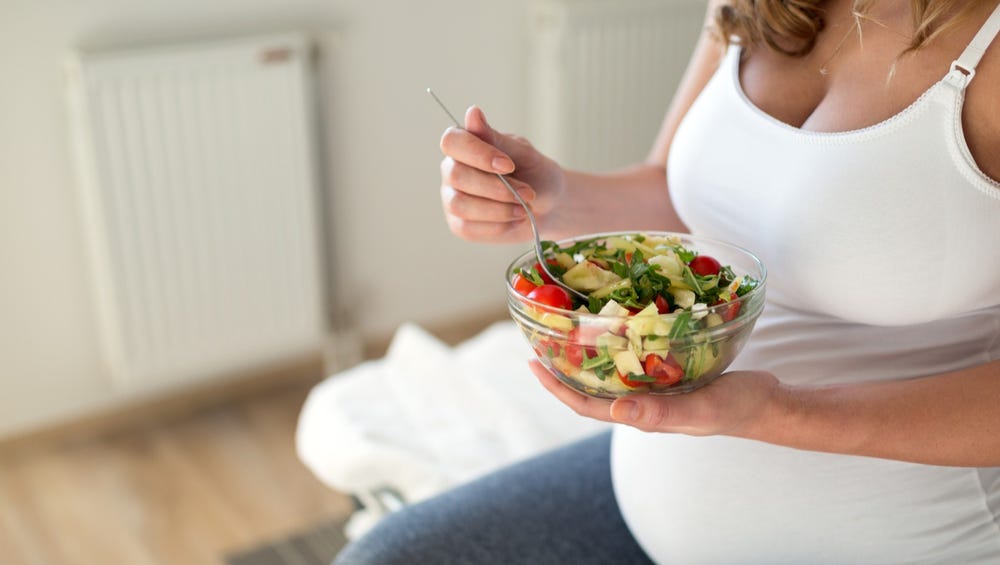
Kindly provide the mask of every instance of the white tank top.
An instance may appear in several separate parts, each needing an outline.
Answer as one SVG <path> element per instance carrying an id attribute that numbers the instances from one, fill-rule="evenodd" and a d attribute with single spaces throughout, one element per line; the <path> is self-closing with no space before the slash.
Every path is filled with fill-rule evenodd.
<path id="1" fill-rule="evenodd" d="M 977 168 L 966 144 L 961 119 L 964 92 L 985 49 L 1000 30 L 1000 6 L 945 77 L 902 112 L 879 124 L 849 132 L 823 133 L 800 130 L 768 116 L 748 100 L 739 83 L 740 47 L 733 46 L 682 122 L 673 141 L 667 168 L 671 193 L 678 212 L 693 233 L 732 241 L 757 252 L 769 268 L 768 303 L 751 339 L 732 368 L 772 370 L 783 382 L 817 384 L 912 378 L 970 367 L 1000 358 L 1000 185 Z M 622 513 L 640 544 L 660 563 L 1000 563 L 1000 468 L 956 468 L 802 451 L 736 438 L 649 434 L 619 425 L 612 445 L 612 476 Z"/>

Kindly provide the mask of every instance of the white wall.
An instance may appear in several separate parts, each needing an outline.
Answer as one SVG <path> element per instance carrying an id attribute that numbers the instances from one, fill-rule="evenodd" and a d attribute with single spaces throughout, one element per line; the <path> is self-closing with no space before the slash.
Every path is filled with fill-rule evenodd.
<path id="1" fill-rule="evenodd" d="M 324 0 L 6 0 L 0 8 L 0 436 L 115 401 L 100 355 L 69 140 L 62 63 L 76 46 L 105 47 L 293 29 L 311 29 L 324 45 L 326 149 L 332 216 L 341 271 L 338 289 L 357 309 L 356 318 L 364 335 L 384 335 L 405 319 L 429 324 L 503 307 L 501 274 L 509 259 L 524 246 L 482 246 L 459 241 L 446 230 L 438 201 L 438 137 L 448 122 L 423 91 L 431 85 L 457 113 L 473 101 L 485 107 L 494 123 L 510 131 L 524 131 L 525 0 L 491 2 L 464 0 Z"/>

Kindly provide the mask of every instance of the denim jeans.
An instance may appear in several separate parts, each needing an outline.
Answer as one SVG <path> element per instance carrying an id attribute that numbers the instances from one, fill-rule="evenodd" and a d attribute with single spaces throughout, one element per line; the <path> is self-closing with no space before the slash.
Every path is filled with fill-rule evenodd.
<path id="1" fill-rule="evenodd" d="M 622 518 L 613 493 L 610 472 L 610 431 L 508 467 L 387 516 L 367 534 L 344 549 L 335 561 L 335 565 L 430 565 L 471 564 L 479 565 L 548 564 L 651 564 L 650 560 L 631 536 Z"/>

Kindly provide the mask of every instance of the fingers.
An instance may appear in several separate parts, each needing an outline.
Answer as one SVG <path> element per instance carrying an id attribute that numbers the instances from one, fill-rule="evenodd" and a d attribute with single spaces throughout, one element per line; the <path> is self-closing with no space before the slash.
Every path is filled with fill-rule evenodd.
<path id="1" fill-rule="evenodd" d="M 449 227 L 453 233 L 467 240 L 505 242 L 523 241 L 531 236 L 530 226 L 517 198 L 497 175 L 501 174 L 520 199 L 527 203 L 534 203 L 538 197 L 533 187 L 522 179 L 507 175 L 515 170 L 513 158 L 520 159 L 523 166 L 520 170 L 530 177 L 532 166 L 537 166 L 538 155 L 529 143 L 515 136 L 498 133 L 489 126 L 483 113 L 478 107 L 472 107 L 465 114 L 465 128 L 450 128 L 442 135 L 440 146 L 446 157 L 441 161 L 441 197 Z"/>
<path id="2" fill-rule="evenodd" d="M 705 435 L 703 428 L 706 420 L 711 421 L 712 417 L 706 416 L 706 404 L 699 395 L 662 396 L 643 394 L 639 394 L 622 397 L 610 402 L 584 395 L 563 384 L 537 360 L 532 360 L 529 364 L 531 369 L 544 387 L 558 399 L 580 415 L 612 423 L 623 423 L 647 432 L 678 432 L 696 435 Z"/>
<path id="3" fill-rule="evenodd" d="M 520 164 L 520 168 L 534 163 L 539 156 L 530 141 L 520 135 L 499 132 L 487 123 L 484 112 L 478 107 L 473 105 L 467 111 L 465 117 L 465 130 L 473 134 L 500 151 L 506 156 Z"/>
<path id="4" fill-rule="evenodd" d="M 613 422 L 609 410 L 610 403 L 608 401 L 586 396 L 574 390 L 563 384 L 537 360 L 531 360 L 528 365 L 544 387 L 558 399 L 579 415 L 596 419 L 607 422 Z"/>
<path id="5" fill-rule="evenodd" d="M 610 408 L 610 416 L 614 421 L 631 425 L 645 431 L 666 431 L 669 427 L 670 416 L 677 416 L 675 408 L 666 397 L 642 397 L 638 396 L 615 399 Z"/>
<path id="6" fill-rule="evenodd" d="M 451 231 L 464 239 L 471 241 L 520 241 L 530 236 L 530 228 L 527 223 L 525 211 L 495 174 L 484 172 L 446 157 L 441 164 L 442 181 L 441 192 L 442 205 Z M 525 183 L 512 178 L 507 178 L 510 184 L 527 203 L 537 198 L 534 190 Z"/>
<path id="7" fill-rule="evenodd" d="M 510 204 L 497 202 L 489 199 L 469 195 L 459 191 L 450 186 L 444 185 L 441 190 L 442 204 L 447 214 L 467 221 L 480 222 L 500 222 L 504 223 L 520 220 L 526 217 L 524 209 L 518 204 Z"/>
<path id="8" fill-rule="evenodd" d="M 451 127 L 446 130 L 440 141 L 440 148 L 444 154 L 479 170 L 490 173 L 508 174 L 514 171 L 514 164 L 511 158 L 493 144 L 481 138 L 474 133 L 467 130 Z M 490 135 L 491 139 L 496 136 Z"/>
<path id="9" fill-rule="evenodd" d="M 465 125 L 465 129 L 469 132 L 475 135 L 489 144 L 498 148 L 502 151 L 506 151 L 509 148 L 504 147 L 504 135 L 499 133 L 488 124 L 484 113 L 479 107 L 474 105 L 468 108 L 464 117 Z"/>
<path id="10" fill-rule="evenodd" d="M 710 435 L 723 432 L 727 426 L 729 418 L 723 416 L 732 410 L 720 411 L 720 407 L 725 400 L 707 390 L 711 385 L 705 389 L 685 394 L 667 396 L 649 395 L 635 395 L 616 399 L 609 411 L 613 421 L 629 425 L 646 432 L 665 432 L 682 433 L 690 435 Z"/>
<path id="11" fill-rule="evenodd" d="M 497 145 L 497 133 L 488 123 L 484 112 L 477 106 L 473 105 L 467 109 L 464 117 L 465 129 L 492 145 Z"/>
<path id="12" fill-rule="evenodd" d="M 608 422 L 625 424 L 646 432 L 680 433 L 697 436 L 724 434 L 739 437 L 759 437 L 761 428 L 769 416 L 787 409 L 789 394 L 773 374 L 759 371 L 744 371 L 725 375 L 696 391 L 675 395 L 635 394 L 618 398 L 612 402 L 583 395 L 563 384 L 537 360 L 532 360 L 529 365 L 541 384 L 558 399 L 580 415 Z"/>
<path id="13" fill-rule="evenodd" d="M 530 228 L 526 220 L 505 223 L 497 222 L 478 222 L 465 220 L 446 214 L 446 221 L 451 232 L 465 240 L 473 242 L 511 243 L 523 241 L 531 236 Z"/>
<path id="14" fill-rule="evenodd" d="M 518 203 L 518 202 L 498 177 L 493 173 L 488 173 L 456 160 L 447 156 L 441 163 L 441 173 L 443 184 L 464 193 L 500 202 Z M 527 184 L 514 178 L 507 177 L 507 181 L 527 203 L 534 200 L 536 196 L 535 191 Z"/>

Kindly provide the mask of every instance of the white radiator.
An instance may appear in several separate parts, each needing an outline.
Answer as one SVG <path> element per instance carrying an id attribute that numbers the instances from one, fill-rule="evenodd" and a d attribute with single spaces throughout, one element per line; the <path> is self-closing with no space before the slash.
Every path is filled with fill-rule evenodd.
<path id="1" fill-rule="evenodd" d="M 231 373 L 320 351 L 324 327 L 314 111 L 310 45 L 306 38 L 295 34 L 127 51 L 77 54 L 68 68 L 72 114 L 102 335 L 108 367 L 120 389 L 145 389 Z"/>
<path id="2" fill-rule="evenodd" d="M 546 0 L 531 7 L 531 26 L 529 86 L 529 133 L 535 144 L 565 165 L 582 170 L 599 171 L 643 161 L 647 155 L 703 25 L 706 7 L 704 0 Z"/>

